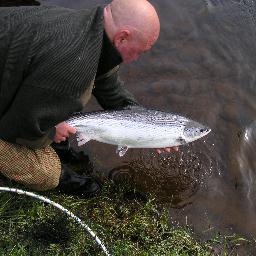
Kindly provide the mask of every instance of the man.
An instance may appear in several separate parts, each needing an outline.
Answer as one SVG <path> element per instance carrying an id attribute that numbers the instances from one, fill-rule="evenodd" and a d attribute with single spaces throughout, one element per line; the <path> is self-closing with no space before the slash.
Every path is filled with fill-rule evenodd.
<path id="1" fill-rule="evenodd" d="M 66 140 L 71 134 L 75 134 L 76 130 L 63 122 L 74 113 L 82 110 L 93 93 L 103 109 L 115 109 L 138 104 L 134 98 L 124 87 L 118 76 L 118 67 L 121 62 L 127 63 L 135 60 L 144 52 L 150 49 L 157 39 L 159 35 L 160 26 L 157 14 L 153 6 L 147 0 L 115 0 L 103 8 L 98 6 L 92 10 L 74 10 L 57 7 L 32 7 L 0 8 L 0 156 L 0 172 L 5 176 L 35 190 L 42 191 L 51 189 L 58 186 L 62 191 L 73 194 L 92 195 L 98 191 L 100 187 L 96 180 L 91 177 L 77 174 L 60 163 L 59 157 L 50 145 L 53 141 L 59 143 Z M 164 150 L 171 152 L 169 148 Z M 159 148 L 158 152 L 164 151 Z"/>

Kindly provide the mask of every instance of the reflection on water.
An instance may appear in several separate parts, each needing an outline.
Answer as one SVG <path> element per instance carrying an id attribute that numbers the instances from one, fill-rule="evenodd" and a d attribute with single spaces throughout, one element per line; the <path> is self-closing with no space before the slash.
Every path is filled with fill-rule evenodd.
<path id="1" fill-rule="evenodd" d="M 239 152 L 238 153 L 238 160 L 242 177 L 245 184 L 245 189 L 247 196 L 248 200 L 249 200 L 252 207 L 256 205 L 255 204 L 254 200 L 256 197 L 256 160 L 255 156 L 256 142 L 256 121 L 253 122 L 253 123 L 246 128 L 244 134 L 243 134 Z"/>
<path id="2" fill-rule="evenodd" d="M 254 0 L 160 0 L 152 0 L 159 13 L 161 25 L 161 33 L 157 44 L 137 62 L 121 67 L 121 74 L 129 89 L 144 106 L 170 112 L 174 112 L 188 117 L 210 127 L 212 131 L 206 139 L 181 147 L 181 152 L 158 157 L 149 150 L 129 150 L 123 159 L 115 155 L 115 147 L 90 141 L 84 148 L 94 165 L 96 171 L 103 172 L 117 180 L 127 177 L 140 189 L 154 193 L 159 199 L 170 203 L 170 217 L 172 221 L 191 226 L 198 235 L 207 240 L 215 232 L 228 233 L 237 232 L 250 238 L 256 237 L 255 180 L 255 153 L 256 87 L 256 13 Z M 107 0 L 86 1 L 82 0 L 42 0 L 42 4 L 55 4 L 79 9 L 107 3 Z M 86 109 L 87 111 L 99 109 L 98 105 L 93 100 Z"/>

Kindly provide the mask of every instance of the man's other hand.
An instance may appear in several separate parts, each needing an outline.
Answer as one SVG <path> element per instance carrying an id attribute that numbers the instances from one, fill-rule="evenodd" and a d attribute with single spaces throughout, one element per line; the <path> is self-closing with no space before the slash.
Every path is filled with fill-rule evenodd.
<path id="1" fill-rule="evenodd" d="M 56 130 L 55 136 L 54 137 L 54 141 L 55 143 L 59 143 L 66 140 L 71 134 L 75 134 L 76 133 L 76 129 L 73 127 L 69 125 L 65 122 L 63 122 L 59 123 L 59 124 L 55 126 Z"/>
<path id="2" fill-rule="evenodd" d="M 179 150 L 179 147 L 168 147 L 166 148 L 162 148 L 156 149 L 157 153 L 160 154 L 164 152 L 169 152 L 167 153 L 176 152 Z"/>

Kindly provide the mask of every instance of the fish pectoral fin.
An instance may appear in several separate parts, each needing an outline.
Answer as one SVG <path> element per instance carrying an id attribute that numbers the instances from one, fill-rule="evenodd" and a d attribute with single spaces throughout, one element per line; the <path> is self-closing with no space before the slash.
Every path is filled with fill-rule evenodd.
<path id="1" fill-rule="evenodd" d="M 118 145 L 118 147 L 116 151 L 116 153 L 118 153 L 120 157 L 124 156 L 126 153 L 128 149 L 128 147 L 126 146 L 122 146 Z"/>
<path id="2" fill-rule="evenodd" d="M 80 146 L 81 146 L 85 144 L 89 141 L 90 141 L 90 138 L 86 137 L 85 135 L 81 133 L 77 133 L 76 136 L 77 142 L 79 147 Z"/>

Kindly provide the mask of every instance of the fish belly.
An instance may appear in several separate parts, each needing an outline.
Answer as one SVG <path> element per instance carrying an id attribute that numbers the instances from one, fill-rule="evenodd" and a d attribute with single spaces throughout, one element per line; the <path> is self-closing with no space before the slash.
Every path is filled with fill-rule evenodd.
<path id="1" fill-rule="evenodd" d="M 114 145 L 126 146 L 130 148 L 159 148 L 176 146 L 180 145 L 177 140 L 181 135 L 181 131 L 177 129 L 173 128 L 173 130 L 162 127 L 156 127 L 152 125 L 141 126 L 141 125 L 122 123 L 124 124 L 112 124 L 110 125 L 103 125 L 105 126 L 95 125 L 87 126 L 80 130 L 84 135 L 84 136 L 97 141 Z"/>

